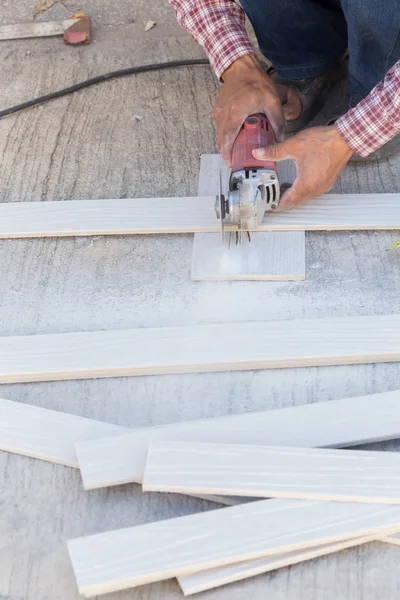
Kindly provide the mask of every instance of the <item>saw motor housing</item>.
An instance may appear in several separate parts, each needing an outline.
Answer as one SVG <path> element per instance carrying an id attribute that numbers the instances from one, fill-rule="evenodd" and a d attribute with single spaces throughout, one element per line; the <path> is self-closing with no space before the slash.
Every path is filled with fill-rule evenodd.
<path id="1" fill-rule="evenodd" d="M 261 223 L 266 211 L 276 209 L 279 203 L 280 193 L 279 182 L 275 163 L 256 160 L 251 152 L 255 149 L 265 147 L 275 143 L 274 134 L 265 115 L 258 114 L 250 116 L 246 119 L 233 146 L 232 157 L 232 171 L 230 176 L 228 197 L 217 198 L 216 207 L 217 216 L 223 221 L 224 225 L 232 225 L 240 231 L 250 231 L 256 229 Z"/>

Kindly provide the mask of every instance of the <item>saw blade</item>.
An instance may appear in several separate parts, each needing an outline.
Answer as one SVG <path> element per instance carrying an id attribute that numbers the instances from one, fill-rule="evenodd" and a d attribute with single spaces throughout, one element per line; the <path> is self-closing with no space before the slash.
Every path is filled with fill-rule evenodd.
<path id="1" fill-rule="evenodd" d="M 218 195 L 219 197 L 220 219 L 220 227 L 222 243 L 224 244 L 225 242 L 224 229 L 224 221 L 225 213 L 224 198 L 222 192 L 222 176 L 221 169 L 219 166 L 218 171 L 218 181 L 219 191 Z"/>

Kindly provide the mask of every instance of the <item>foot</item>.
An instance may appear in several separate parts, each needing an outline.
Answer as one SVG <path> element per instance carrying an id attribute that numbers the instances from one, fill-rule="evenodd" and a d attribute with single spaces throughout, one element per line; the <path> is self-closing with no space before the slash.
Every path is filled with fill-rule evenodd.
<path id="1" fill-rule="evenodd" d="M 280 77 L 277 73 L 272 74 L 272 78 L 278 87 L 280 96 L 282 101 L 283 109 L 286 121 L 286 134 L 290 135 L 296 133 L 305 127 L 316 115 L 322 107 L 329 93 L 336 83 L 346 76 L 346 66 L 345 62 L 339 62 L 330 70 L 315 77 L 296 80 L 285 79 Z"/>

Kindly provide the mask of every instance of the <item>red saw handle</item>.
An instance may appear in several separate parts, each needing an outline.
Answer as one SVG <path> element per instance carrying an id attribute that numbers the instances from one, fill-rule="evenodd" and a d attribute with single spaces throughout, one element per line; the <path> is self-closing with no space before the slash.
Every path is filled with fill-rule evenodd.
<path id="1" fill-rule="evenodd" d="M 239 171 L 243 169 L 256 169 L 260 168 L 277 170 L 274 162 L 266 162 L 258 160 L 252 156 L 252 150 L 265 147 L 275 143 L 275 138 L 271 127 L 265 115 L 263 114 L 255 114 L 246 118 L 238 135 L 234 143 L 232 153 L 232 172 Z"/>

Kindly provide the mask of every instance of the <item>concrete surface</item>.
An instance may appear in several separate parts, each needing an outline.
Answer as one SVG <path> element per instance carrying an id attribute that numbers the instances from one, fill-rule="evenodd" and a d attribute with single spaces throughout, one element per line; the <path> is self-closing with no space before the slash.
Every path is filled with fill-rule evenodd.
<path id="1" fill-rule="evenodd" d="M 385 250 L 396 238 L 396 232 L 366 233 L 308 234 L 306 243 L 307 281 L 294 283 L 246 282 L 195 283 L 190 281 L 192 236 L 26 240 L 0 241 L 0 335 L 155 326 L 225 321 L 381 314 L 400 312 L 400 254 Z M 220 86 L 208 68 L 198 67 L 114 80 L 0 121 L 0 198 L 2 202 L 196 194 L 200 153 L 215 151 L 215 130 L 209 114 Z M 84 493 L 79 475 L 75 470 L 0 452 L 0 600 L 75 600 L 79 599 L 64 542 L 67 538 L 210 509 L 216 506 L 184 496 L 143 494 L 133 485 Z M 306 403 L 400 388 L 400 365 L 377 365 L 256 372 L 153 377 L 11 385 L 0 386 L 1 397 L 126 425 L 138 426 Z M 82 9 L 93 17 L 94 44 L 80 48 L 65 47 L 60 38 L 2 42 L 0 46 L 0 107 L 5 107 L 100 73 L 141 63 L 202 56 L 202 50 L 178 27 L 166 0 L 121 0 L 114 4 L 101 0 L 64 0 L 36 19 L 61 19 Z M 207 599 L 342 600 L 397 600 L 400 593 L 399 548 L 381 544 L 371 544 L 199 595 Z M 378 163 L 348 166 L 334 191 L 361 192 L 400 191 L 400 160 L 391 159 Z M 106 596 L 111 600 L 176 600 L 183 596 L 173 581 Z M 32 20 L 34 0 L 4 1 L 0 7 L 0 24 Z M 150 18 L 158 24 L 146 34 L 143 27 Z M 382 446 L 398 450 L 397 441 Z"/>

